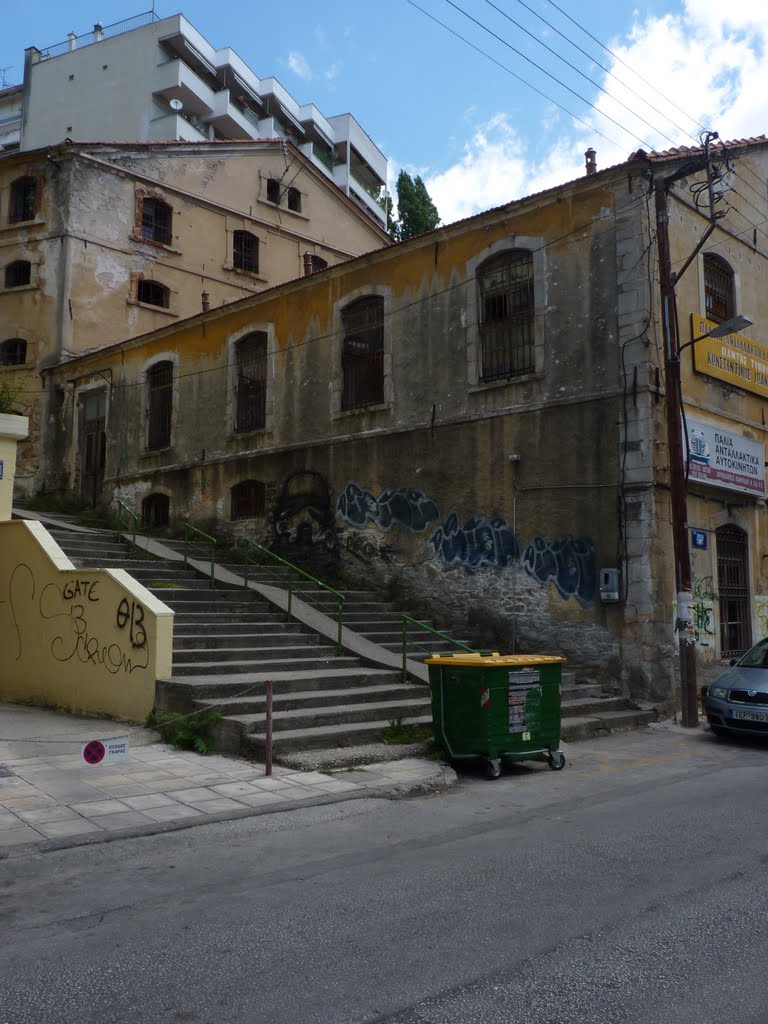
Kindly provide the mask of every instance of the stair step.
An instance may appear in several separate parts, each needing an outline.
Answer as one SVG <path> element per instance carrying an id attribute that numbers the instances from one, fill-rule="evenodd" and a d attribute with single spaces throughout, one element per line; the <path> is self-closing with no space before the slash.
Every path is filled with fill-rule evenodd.
<path id="1" fill-rule="evenodd" d="M 593 714 L 601 714 L 608 712 L 634 710 L 626 699 L 622 697 L 608 697 L 600 695 L 595 697 L 581 696 L 575 698 L 569 697 L 561 700 L 561 710 L 563 719 L 589 716 Z"/>
<path id="2" fill-rule="evenodd" d="M 429 699 L 425 691 L 408 684 L 398 683 L 387 685 L 382 683 L 377 685 L 328 688 L 282 692 L 277 690 L 274 696 L 274 709 L 282 711 L 296 710 L 308 707 L 330 707 L 338 705 L 349 707 L 360 704 L 404 700 L 408 702 L 417 701 L 420 706 L 427 706 Z M 264 715 L 265 693 L 231 698 L 206 698 L 195 701 L 197 705 L 217 708 L 226 716 Z"/>
<path id="3" fill-rule="evenodd" d="M 285 660 L 269 657 L 258 659 L 236 660 L 224 663 L 220 661 L 197 661 L 193 663 L 174 665 L 174 676 L 203 674 L 208 675 L 224 669 L 227 674 L 258 672 L 264 673 L 314 669 L 320 671 L 332 668 L 353 668 L 356 663 L 355 657 L 330 656 L 326 657 L 304 657 Z"/>
<path id="4" fill-rule="evenodd" d="M 400 700 L 394 700 L 338 705 L 317 705 L 284 710 L 275 706 L 273 713 L 273 730 L 276 740 L 283 731 L 313 728 L 318 725 L 343 725 L 372 721 L 389 723 L 417 715 L 425 715 L 430 707 L 423 699 Z M 245 714 L 230 714 L 226 716 L 227 720 L 236 724 L 246 732 L 255 733 L 263 731 L 265 722 L 265 712 Z"/>
<path id="5" fill-rule="evenodd" d="M 292 662 L 297 658 L 306 657 L 309 653 L 315 658 L 333 657 L 336 651 L 335 647 L 330 646 L 303 644 L 264 646 L 256 642 L 252 645 L 225 649 L 197 648 L 187 648 L 177 649 L 174 645 L 173 658 L 174 667 L 179 668 L 183 665 L 197 664 L 201 661 L 208 663 L 224 663 L 260 660 L 264 658 L 286 662 Z"/>
<path id="6" fill-rule="evenodd" d="M 373 685 L 393 685 L 400 681 L 400 674 L 387 669 L 362 667 L 358 665 L 351 668 L 341 668 L 286 670 L 284 666 L 278 671 L 266 671 L 237 674 L 217 673 L 206 675 L 174 677 L 170 680 L 158 682 L 158 690 L 164 699 L 170 696 L 180 699 L 190 710 L 192 703 L 208 698 L 213 699 L 264 694 L 267 680 L 272 680 L 275 694 L 316 690 L 362 687 Z M 424 695 L 430 692 L 418 684 L 411 684 Z"/>
<path id="7" fill-rule="evenodd" d="M 308 647 L 315 647 L 322 644 L 324 639 L 313 632 L 287 631 L 270 632 L 248 629 L 241 633 L 229 632 L 211 633 L 201 627 L 184 627 L 180 630 L 174 627 L 174 652 L 207 650 L 214 654 L 220 649 L 244 649 L 280 647 L 285 646 L 287 641 L 293 640 L 296 646 L 304 650 Z"/>
<path id="8" fill-rule="evenodd" d="M 276 757 L 282 751 L 290 751 L 329 748 L 334 745 L 345 746 L 377 740 L 390 724 L 389 720 L 319 726 L 306 729 L 297 729 L 281 731 L 273 740 Z M 254 756 L 263 755 L 265 739 L 262 733 L 251 733 L 243 737 L 244 746 L 250 749 Z M 428 728 L 432 723 L 431 715 L 415 715 L 403 719 L 402 724 Z"/>
<path id="9" fill-rule="evenodd" d="M 563 740 L 568 741 L 580 740 L 618 730 L 637 728 L 656 721 L 656 711 L 627 709 L 623 711 L 608 711 L 592 715 L 563 718 L 561 735 Z"/>

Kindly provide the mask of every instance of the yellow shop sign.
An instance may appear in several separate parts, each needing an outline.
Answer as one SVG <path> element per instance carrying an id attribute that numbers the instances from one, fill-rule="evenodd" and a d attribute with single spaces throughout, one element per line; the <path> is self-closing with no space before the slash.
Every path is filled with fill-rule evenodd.
<path id="1" fill-rule="evenodd" d="M 694 355 L 694 367 L 696 371 L 764 397 L 768 397 L 768 346 L 751 340 L 735 332 L 722 338 L 703 338 L 692 346 Z M 716 326 L 714 322 L 695 314 L 691 314 L 692 338 L 700 337 Z"/>

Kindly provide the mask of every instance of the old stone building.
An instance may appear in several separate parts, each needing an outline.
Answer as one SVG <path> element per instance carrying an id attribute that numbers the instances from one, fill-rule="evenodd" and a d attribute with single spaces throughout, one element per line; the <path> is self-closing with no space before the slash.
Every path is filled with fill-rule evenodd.
<path id="1" fill-rule="evenodd" d="M 40 419 L 52 411 L 41 399 L 37 370 L 128 337 L 143 335 L 207 307 L 214 308 L 388 244 L 386 232 L 293 145 L 280 141 L 126 144 L 68 144 L 35 151 L 6 154 L 0 161 L 0 362 L 24 375 L 28 383 L 27 409 L 32 419 L 31 438 L 21 446 L 17 484 L 22 494 L 38 486 Z"/>
<path id="2" fill-rule="evenodd" d="M 696 203 L 703 176 L 690 151 L 634 155 L 625 163 L 231 304 L 154 330 L 45 373 L 57 412 L 45 446 L 52 481 L 63 466 L 68 486 L 131 505 L 152 526 L 193 523 L 256 538 L 321 567 L 335 559 L 343 572 L 398 591 L 412 607 L 484 630 L 490 647 L 564 654 L 580 672 L 624 685 L 633 695 L 668 703 L 675 689 L 675 585 L 671 535 L 663 346 L 658 302 L 657 233 L 651 189 L 655 175 L 678 174 L 670 195 L 669 231 L 673 265 L 681 274 L 676 288 L 684 341 L 741 311 L 755 320 L 751 332 L 683 351 L 685 412 L 691 450 L 689 496 L 702 662 L 728 657 L 761 631 L 767 595 L 764 463 L 766 346 L 760 341 L 768 313 L 764 220 L 768 147 L 764 139 L 731 145 L 732 169 L 723 178 L 732 212 L 708 231 L 702 249 L 689 259 L 710 224 Z M 94 482 L 88 471 L 89 422 L 104 416 L 107 441 L 103 476 Z"/>

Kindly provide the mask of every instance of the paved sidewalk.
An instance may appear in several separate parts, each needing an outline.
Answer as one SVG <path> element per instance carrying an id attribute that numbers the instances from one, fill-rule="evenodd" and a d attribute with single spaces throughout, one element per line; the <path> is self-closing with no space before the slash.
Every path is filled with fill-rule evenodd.
<path id="1" fill-rule="evenodd" d="M 264 765 L 216 755 L 205 756 L 177 750 L 162 742 L 157 733 L 105 720 L 80 718 L 42 709 L 0 703 L 0 857 L 33 843 L 51 848 L 164 831 L 180 827 L 339 800 L 375 795 L 394 797 L 446 788 L 456 782 L 455 772 L 438 762 L 414 758 L 325 773 L 314 771 L 305 772 L 274 766 L 272 778 L 265 777 Z M 128 734 L 131 758 L 124 764 L 86 766 L 81 757 L 82 745 L 89 740 L 110 738 Z"/>

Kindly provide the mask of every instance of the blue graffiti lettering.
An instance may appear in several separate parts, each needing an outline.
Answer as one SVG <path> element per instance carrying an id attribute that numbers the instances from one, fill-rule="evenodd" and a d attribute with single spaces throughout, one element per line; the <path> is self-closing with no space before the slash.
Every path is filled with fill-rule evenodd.
<path id="1" fill-rule="evenodd" d="M 496 517 L 490 519 L 480 516 L 474 516 L 461 525 L 457 514 L 452 512 L 429 539 L 429 543 L 437 556 L 447 563 L 464 563 L 473 567 L 480 565 L 492 565 L 504 567 L 520 558 L 520 550 L 518 540 L 504 518 Z"/>
<path id="2" fill-rule="evenodd" d="M 538 535 L 528 546 L 523 556 L 523 564 L 527 572 L 541 583 L 552 581 L 563 598 L 575 597 L 582 605 L 587 606 L 593 604 L 596 587 L 596 549 L 590 538 L 567 535 L 558 538 L 551 543 Z"/>
<path id="3" fill-rule="evenodd" d="M 426 529 L 429 523 L 439 519 L 440 513 L 437 504 L 430 498 L 418 490 L 409 488 L 390 488 L 382 491 L 377 498 L 370 490 L 365 489 L 354 483 L 348 483 L 337 502 L 337 512 L 346 522 L 355 527 L 362 528 L 371 522 L 386 532 L 397 525 L 413 532 L 420 532 Z"/>

